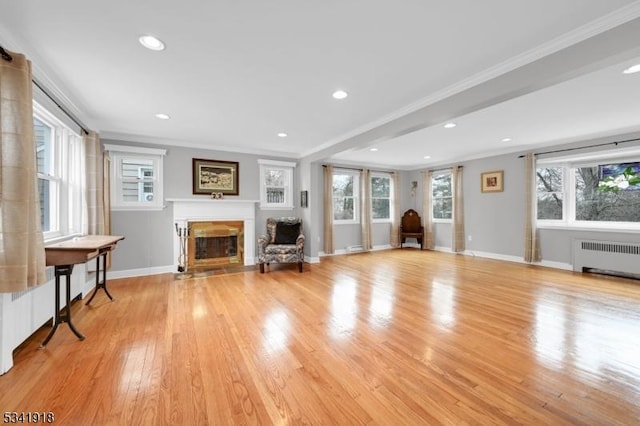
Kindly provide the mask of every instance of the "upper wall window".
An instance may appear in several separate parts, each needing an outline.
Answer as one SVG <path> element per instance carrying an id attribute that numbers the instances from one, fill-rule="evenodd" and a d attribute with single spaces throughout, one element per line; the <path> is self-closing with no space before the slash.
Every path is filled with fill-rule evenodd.
<path id="1" fill-rule="evenodd" d="M 342 170 L 334 170 L 333 177 L 333 202 L 334 224 L 350 224 L 359 222 L 358 196 L 359 192 L 359 173 L 356 171 Z"/>
<path id="2" fill-rule="evenodd" d="M 260 166 L 260 207 L 263 209 L 293 209 L 293 174 L 296 164 L 292 162 L 288 162 L 260 159 L 258 162 Z"/>
<path id="3" fill-rule="evenodd" d="M 63 236 L 82 233 L 82 228 L 84 189 L 83 185 L 84 171 L 84 158 L 82 141 L 81 137 L 39 104 L 34 101 L 34 116 L 33 121 L 36 150 L 36 156 L 41 227 L 45 240 Z"/>
<path id="4" fill-rule="evenodd" d="M 166 150 L 113 145 L 105 145 L 105 149 L 109 151 L 111 166 L 110 174 L 111 180 L 111 210 L 158 210 L 163 208 L 163 161 Z"/>
<path id="5" fill-rule="evenodd" d="M 452 217 L 452 183 L 451 172 L 447 172 L 433 175 L 431 183 L 432 193 L 432 219 L 437 222 L 450 222 Z"/>
<path id="6" fill-rule="evenodd" d="M 392 194 L 391 176 L 383 174 L 373 174 L 371 177 L 371 200 L 372 218 L 373 222 L 388 222 L 391 218 Z"/>
<path id="7" fill-rule="evenodd" d="M 601 160 L 599 164 L 587 163 L 547 164 L 540 162 L 537 168 L 537 184 L 538 190 L 537 217 L 539 225 L 563 225 L 589 228 L 626 229 L 640 229 L 640 172 L 640 162 Z"/>

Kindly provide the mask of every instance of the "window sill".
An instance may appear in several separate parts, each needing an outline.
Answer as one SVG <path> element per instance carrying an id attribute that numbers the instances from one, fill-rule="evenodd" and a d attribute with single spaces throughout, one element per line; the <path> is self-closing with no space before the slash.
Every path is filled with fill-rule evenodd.
<path id="1" fill-rule="evenodd" d="M 111 210 L 114 211 L 161 211 L 165 209 L 166 205 L 161 205 L 163 206 L 111 206 Z"/>
<path id="2" fill-rule="evenodd" d="M 260 209 L 263 210 L 293 210 L 294 208 L 293 206 L 287 205 L 280 206 L 266 205 L 260 205 Z"/>
<path id="3" fill-rule="evenodd" d="M 333 224 L 336 225 L 360 225 L 360 222 L 358 221 L 334 221 Z"/>
<path id="4" fill-rule="evenodd" d="M 570 225 L 565 223 L 559 224 L 538 224 L 536 228 L 541 229 L 558 230 L 573 231 L 601 232 L 614 233 L 640 233 L 640 226 L 636 227 L 628 227 L 628 228 L 608 226 L 589 226 L 573 224 Z"/>

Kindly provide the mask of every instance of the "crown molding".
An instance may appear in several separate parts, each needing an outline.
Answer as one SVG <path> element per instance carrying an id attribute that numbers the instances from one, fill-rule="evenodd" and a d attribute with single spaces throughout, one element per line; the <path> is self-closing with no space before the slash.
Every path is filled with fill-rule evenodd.
<path id="1" fill-rule="evenodd" d="M 640 0 L 633 3 L 562 35 L 539 46 L 524 52 L 496 65 L 433 93 L 419 100 L 378 119 L 338 136 L 303 153 L 302 157 L 309 156 L 361 134 L 389 123 L 399 118 L 457 94 L 559 51 L 633 20 L 640 18 Z"/>

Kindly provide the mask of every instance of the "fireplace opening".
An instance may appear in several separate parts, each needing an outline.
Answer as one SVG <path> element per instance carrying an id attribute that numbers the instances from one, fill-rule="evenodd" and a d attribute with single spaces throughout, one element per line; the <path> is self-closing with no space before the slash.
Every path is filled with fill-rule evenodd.
<path id="1" fill-rule="evenodd" d="M 195 256 L 196 260 L 200 260 L 212 258 L 237 257 L 237 236 L 223 237 L 219 237 L 195 237 Z"/>
<path id="2" fill-rule="evenodd" d="M 188 223 L 189 229 L 189 244 L 187 256 L 188 258 L 188 270 L 201 270 L 214 267 L 221 267 L 231 265 L 244 264 L 243 254 L 244 246 L 244 223 L 241 221 L 193 221 Z"/>

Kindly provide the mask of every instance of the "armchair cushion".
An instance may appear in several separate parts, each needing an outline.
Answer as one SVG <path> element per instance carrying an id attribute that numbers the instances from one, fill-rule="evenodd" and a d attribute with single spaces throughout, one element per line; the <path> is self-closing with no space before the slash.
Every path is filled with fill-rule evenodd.
<path id="1" fill-rule="evenodd" d="M 296 244 L 296 241 L 300 233 L 300 223 L 287 223 L 281 222 L 276 225 L 275 238 L 274 244 Z"/>

